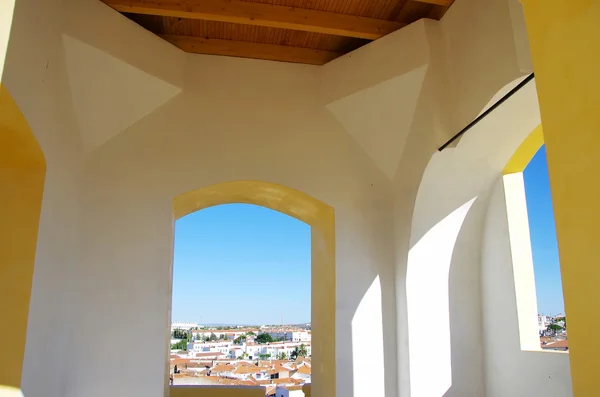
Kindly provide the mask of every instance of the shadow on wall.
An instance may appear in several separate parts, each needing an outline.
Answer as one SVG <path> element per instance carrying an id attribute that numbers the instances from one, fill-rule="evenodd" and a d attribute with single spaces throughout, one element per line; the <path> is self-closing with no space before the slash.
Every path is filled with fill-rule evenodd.
<path id="1" fill-rule="evenodd" d="M 452 387 L 452 366 L 450 309 L 449 296 L 449 276 L 455 244 L 468 213 L 476 198 L 472 198 L 446 216 L 434 226 L 411 248 L 409 253 L 406 286 L 407 296 L 410 358 L 411 395 L 415 397 L 441 397 Z"/>
<path id="2" fill-rule="evenodd" d="M 490 190 L 515 149 L 539 122 L 539 111 L 534 83 L 530 83 L 475 126 L 461 140 L 456 147 L 436 153 L 431 157 L 420 182 L 412 216 L 410 243 L 406 277 L 410 389 L 412 397 L 476 397 L 482 395 L 486 385 L 483 369 L 484 355 L 483 315 L 481 297 L 481 236 Z"/>
<path id="3" fill-rule="evenodd" d="M 483 230 L 482 218 L 485 213 L 488 201 L 487 197 L 479 196 L 473 203 L 462 224 L 452 254 L 448 283 L 450 338 L 450 345 L 460 347 L 451 351 L 452 384 L 450 389 L 446 392 L 445 397 L 456 396 L 481 396 L 485 394 L 483 365 L 481 365 L 483 358 L 481 311 L 480 303 L 481 291 L 480 243 Z M 465 361 L 473 364 L 465 364 Z"/>

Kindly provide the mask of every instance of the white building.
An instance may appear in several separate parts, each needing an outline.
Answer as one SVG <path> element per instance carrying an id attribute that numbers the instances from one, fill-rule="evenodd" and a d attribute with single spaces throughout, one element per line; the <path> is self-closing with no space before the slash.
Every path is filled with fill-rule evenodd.
<path id="1" fill-rule="evenodd" d="M 171 331 L 178 329 L 187 330 L 198 327 L 198 324 L 193 322 L 181 322 L 177 321 L 172 323 L 171 324 Z"/>
<path id="2" fill-rule="evenodd" d="M 243 344 L 244 351 L 247 355 L 249 359 L 255 359 L 260 358 L 261 355 L 269 355 L 269 358 L 276 359 L 281 353 L 285 354 L 287 358 L 290 358 L 292 352 L 298 347 L 298 348 L 303 344 L 309 357 L 311 354 L 311 345 L 307 343 L 294 342 L 277 343 L 265 344 Z"/>
<path id="3" fill-rule="evenodd" d="M 307 331 L 295 331 L 291 333 L 291 340 L 294 342 L 306 342 L 311 341 L 311 333 Z"/>
<path id="4" fill-rule="evenodd" d="M 292 378 L 297 379 L 302 379 L 306 381 L 310 382 L 311 378 L 311 367 L 304 363 L 303 364 L 299 366 L 297 370 L 292 376 Z"/>
<path id="5" fill-rule="evenodd" d="M 538 314 L 538 329 L 541 336 L 545 331 L 546 331 L 548 326 L 552 324 L 553 318 L 550 316 L 545 315 L 541 314 Z"/>
<path id="6" fill-rule="evenodd" d="M 281 339 L 285 341 L 302 342 L 311 341 L 311 336 L 310 332 L 304 330 L 290 329 L 279 329 L 277 330 L 273 330 L 268 332 L 271 337 L 276 340 Z"/>
<path id="7" fill-rule="evenodd" d="M 194 342 L 188 343 L 188 351 L 193 352 L 219 352 L 229 356 L 230 352 L 233 343 L 230 341 L 220 341 L 218 342 Z"/>

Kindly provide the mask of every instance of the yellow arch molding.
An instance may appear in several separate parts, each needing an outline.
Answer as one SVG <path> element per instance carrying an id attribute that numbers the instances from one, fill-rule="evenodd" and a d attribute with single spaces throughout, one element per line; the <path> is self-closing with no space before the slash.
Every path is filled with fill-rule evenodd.
<path id="1" fill-rule="evenodd" d="M 544 139 L 542 126 L 541 124 L 537 126 L 523 142 L 515 152 L 506 165 L 503 171 L 503 175 L 509 174 L 523 172 L 529 163 L 544 143 Z"/>
<path id="2" fill-rule="evenodd" d="M 46 168 L 44 156 L 36 140 L 23 115 L 5 87 L 0 84 L 0 192 L 0 218 L 2 222 L 0 229 L 0 314 L 2 319 L 0 323 L 0 394 L 13 390 L 16 394 L 20 386 L 25 347 L 28 318 L 39 220 Z"/>
<path id="3" fill-rule="evenodd" d="M 173 201 L 173 218 L 178 219 L 193 212 L 216 205 L 235 203 L 242 203 L 258 205 L 284 213 L 310 225 L 311 229 L 312 262 L 311 269 L 311 320 L 313 329 L 312 334 L 312 387 L 315 395 L 335 397 L 336 378 L 335 345 L 335 224 L 334 211 L 332 207 L 302 192 L 277 184 L 259 181 L 232 181 L 209 186 L 188 192 L 175 197 Z M 175 396 L 175 388 L 170 395 Z"/>

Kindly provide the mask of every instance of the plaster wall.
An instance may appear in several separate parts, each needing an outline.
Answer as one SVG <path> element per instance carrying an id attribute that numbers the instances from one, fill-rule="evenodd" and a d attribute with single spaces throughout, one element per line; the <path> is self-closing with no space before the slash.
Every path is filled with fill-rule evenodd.
<path id="1" fill-rule="evenodd" d="M 542 395 L 556 397 L 572 397 L 571 378 L 569 368 L 569 354 L 565 352 L 529 351 L 521 349 L 525 335 L 520 334 L 519 312 L 517 310 L 517 292 L 515 288 L 515 273 L 519 267 L 526 264 L 513 262 L 514 252 L 511 246 L 504 179 L 500 177 L 494 183 L 486 213 L 481 255 L 483 323 L 484 332 L 486 380 L 486 397 Z M 537 339 L 537 329 L 528 329 L 523 326 L 522 332 L 531 331 Z M 537 313 L 533 312 L 531 320 L 537 319 Z M 511 174 L 506 177 L 517 177 L 521 174 Z M 509 184 L 515 183 L 509 180 Z"/>
<path id="2" fill-rule="evenodd" d="M 164 377 L 170 304 L 173 225 L 172 199 L 179 194 L 224 181 L 263 180 L 299 190 L 333 207 L 336 221 L 336 313 L 337 395 L 354 395 L 363 389 L 376 396 L 440 396 L 481 396 L 485 387 L 483 364 L 488 358 L 480 331 L 486 314 L 480 303 L 479 237 L 490 187 L 521 139 L 539 123 L 537 108 L 524 101 L 473 129 L 459 145 L 431 158 L 436 148 L 474 117 L 503 86 L 524 74 L 522 36 L 514 32 L 515 12 L 505 0 L 458 0 L 441 23 L 423 20 L 322 67 L 184 54 L 95 0 L 47 1 L 20 0 L 16 5 L 3 79 L 31 126 L 47 158 L 48 170 L 42 210 L 22 386 L 27 396 L 162 396 L 166 386 Z M 437 266 L 437 285 L 443 287 L 445 275 L 450 279 L 446 296 L 429 284 L 423 290 L 433 292 L 434 322 L 420 308 L 419 294 L 407 298 L 407 277 Z M 430 372 L 419 358 L 431 352 L 415 336 L 432 325 L 444 331 L 439 365 Z M 355 357 L 371 356 L 370 369 L 384 375 L 376 383 L 354 373 Z M 122 331 L 144 328 L 147 343 L 122 348 Z M 398 111 L 398 103 L 403 104 L 401 115 L 373 124 L 367 119 Z M 379 135 L 388 145 L 374 144 L 368 138 L 372 128 L 385 132 Z M 357 343 L 377 323 L 374 343 Z M 421 243 L 421 251 L 441 255 L 432 259 L 410 249 Z M 117 84 L 101 71 L 109 64 L 116 81 L 131 84 Z M 450 219 L 447 232 L 429 234 Z M 424 381 L 435 383 L 438 378 L 446 381 L 430 390 Z M 124 79 L 127 73 L 145 75 L 142 79 Z M 145 102 L 140 96 L 156 95 L 160 100 Z M 93 330 L 94 344 L 88 343 L 89 334 L 77 330 Z M 131 356 L 140 367 L 129 372 Z M 132 103 L 146 106 L 129 111 Z"/>
<path id="3" fill-rule="evenodd" d="M 484 228 L 489 197 L 494 183 L 502 174 L 505 165 L 522 142 L 537 126 L 540 120 L 535 89 L 535 82 L 531 82 L 466 134 L 455 148 L 448 148 L 432 157 L 425 171 L 420 185 L 412 218 L 412 231 L 407 263 L 406 289 L 410 387 L 410 396 L 434 396 L 529 395 L 522 390 L 533 390 L 538 383 L 529 380 L 531 373 L 546 372 L 557 377 L 555 381 L 546 381 L 545 386 L 557 396 L 564 396 L 563 392 L 570 389 L 568 366 L 557 366 L 555 355 L 546 361 L 547 354 L 538 353 L 527 363 L 537 369 L 529 371 L 524 365 L 519 372 L 510 372 L 521 384 L 514 384 L 500 373 L 510 360 L 519 361 L 520 350 L 514 293 L 514 280 L 511 275 L 510 285 L 501 284 L 486 266 L 497 266 L 482 263 L 482 239 L 493 241 L 500 240 Z M 486 306 L 486 297 L 502 303 L 514 311 L 515 316 L 501 316 L 504 326 L 514 327 L 517 343 L 511 351 L 503 342 L 503 331 L 497 331 L 498 308 Z M 502 248 L 506 252 L 511 267 L 509 243 Z"/>
<path id="4" fill-rule="evenodd" d="M 391 268 L 387 231 L 392 228 L 385 214 L 390 210 L 389 183 L 326 109 L 317 104 L 318 68 L 209 56 L 189 56 L 183 92 L 90 154 L 86 163 L 84 243 L 81 266 L 75 275 L 83 306 L 95 309 L 79 314 L 76 327 L 98 330 L 97 349 L 79 349 L 86 336 L 76 336 L 73 361 L 87 367 L 73 381 L 73 395 L 102 396 L 117 388 L 123 394 L 163 395 L 166 323 L 170 302 L 173 218 L 172 199 L 178 194 L 224 181 L 259 180 L 276 183 L 299 190 L 334 207 L 336 220 L 337 304 L 337 394 L 352 395 L 352 359 L 371 350 L 364 345 L 365 352 L 353 351 L 353 316 L 365 293 L 377 276 L 390 278 Z M 129 327 L 146 329 L 146 344 L 123 350 L 120 344 L 122 329 Z M 127 371 L 127 360 L 133 353 L 142 365 L 138 372 Z M 372 363 L 382 373 L 393 376 L 393 368 L 384 370 L 382 358 Z M 374 385 L 377 395 L 385 395 L 384 383 Z M 368 327 L 372 322 L 368 314 L 357 327 Z M 367 312 L 381 323 L 381 313 Z"/>
<path id="5" fill-rule="evenodd" d="M 410 125 L 406 132 L 402 155 L 393 178 L 394 192 L 394 231 L 398 369 L 398 388 L 400 396 L 410 396 L 414 380 L 411 374 L 412 342 L 409 333 L 409 311 L 407 301 L 407 276 L 410 249 L 423 235 L 447 215 L 469 201 L 474 195 L 467 197 L 477 189 L 477 182 L 464 180 L 453 186 L 454 179 L 445 180 L 438 175 L 432 185 L 438 184 L 441 189 L 431 194 L 425 212 L 434 207 L 438 210 L 453 202 L 444 214 L 433 215 L 429 220 L 419 219 L 416 212 L 419 205 L 417 195 L 427 167 L 438 148 L 512 87 L 527 73 L 531 72 L 527 40 L 521 7 L 513 1 L 493 0 L 482 2 L 471 0 L 456 1 L 439 24 L 425 24 L 426 38 L 429 48 L 427 68 Z M 452 339 L 453 360 L 458 364 L 481 356 L 481 346 L 472 347 Z M 463 311 L 468 319 L 465 324 L 476 324 L 478 320 L 477 310 L 468 309 L 471 302 Z M 468 387 L 469 379 L 463 378 L 465 393 L 477 393 L 481 386 L 478 379 Z M 421 366 L 421 385 L 429 376 L 426 366 Z M 446 198 L 449 191 L 457 192 L 461 200 Z M 484 171 L 467 168 L 460 171 L 469 174 Z M 416 317 L 422 316 L 425 325 L 428 312 L 422 311 Z M 460 139 L 451 144 L 450 149 L 460 143 Z M 480 208 L 482 204 L 474 203 L 472 209 Z M 478 160 L 485 163 L 483 152 Z M 465 190 L 465 184 L 473 188 Z M 493 151 L 485 154 L 495 156 Z M 471 363 L 465 367 L 478 365 Z M 463 274 L 469 274 L 465 268 Z"/>
<path id="6" fill-rule="evenodd" d="M 47 166 L 40 219 L 30 304 L 24 363 L 22 368 L 21 387 L 25 396 L 57 396 L 66 395 L 69 361 L 69 351 L 74 330 L 70 323 L 70 318 L 78 309 L 77 302 L 70 298 L 71 274 L 78 264 L 79 226 L 82 159 L 81 140 L 74 122 L 60 36 L 62 8 L 59 1 L 40 2 L 24 0 L 15 2 L 12 23 L 2 24 L 3 28 L 10 27 L 10 36 L 3 65 L 2 84 L 10 93 L 24 115 L 44 154 Z"/>

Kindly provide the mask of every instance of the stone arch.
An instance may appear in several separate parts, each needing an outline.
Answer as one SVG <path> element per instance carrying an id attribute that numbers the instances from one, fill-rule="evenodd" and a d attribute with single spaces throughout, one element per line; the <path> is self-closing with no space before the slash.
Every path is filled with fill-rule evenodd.
<path id="1" fill-rule="evenodd" d="M 3 318 L 0 327 L 0 395 L 19 395 L 25 349 L 26 337 L 39 222 L 46 170 L 46 162 L 42 151 L 24 116 L 6 88 L 0 84 L 0 191 L 0 217 L 2 224 L 0 231 L 0 314 Z"/>
<path id="2" fill-rule="evenodd" d="M 300 191 L 277 184 L 263 181 L 231 181 L 208 186 L 180 194 L 173 199 L 173 217 L 178 219 L 193 212 L 217 205 L 236 203 L 253 204 L 271 209 L 293 217 L 311 226 L 311 320 L 313 329 L 312 334 L 312 388 L 316 396 L 335 396 L 336 379 L 335 342 L 336 331 L 335 314 L 336 307 L 335 246 L 335 225 L 334 208 Z"/>

